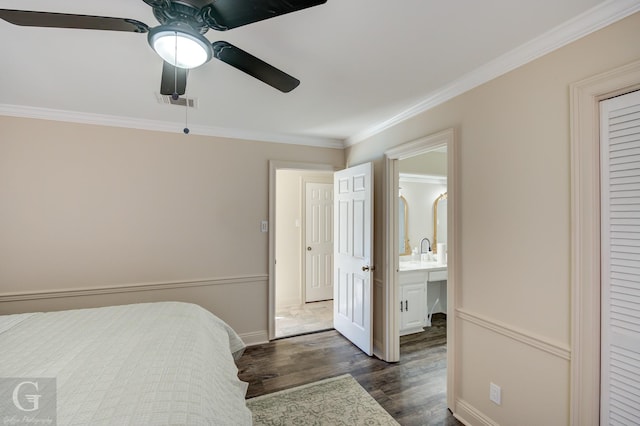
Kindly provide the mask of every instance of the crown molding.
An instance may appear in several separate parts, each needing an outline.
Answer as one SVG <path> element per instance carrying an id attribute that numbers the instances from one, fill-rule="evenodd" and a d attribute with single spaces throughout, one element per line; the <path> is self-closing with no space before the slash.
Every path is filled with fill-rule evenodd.
<path id="1" fill-rule="evenodd" d="M 412 183 L 421 183 L 432 184 L 447 185 L 447 176 L 431 175 L 417 174 L 403 173 L 399 173 L 399 182 L 401 183 L 405 182 Z"/>
<path id="2" fill-rule="evenodd" d="M 640 0 L 607 0 L 570 20 L 493 60 L 445 86 L 431 93 L 421 102 L 380 123 L 347 138 L 344 142 L 345 147 L 354 145 L 387 129 L 443 103 L 459 95 L 568 44 L 620 20 L 640 10 Z"/>
<path id="3" fill-rule="evenodd" d="M 85 124 L 146 130 L 174 133 L 182 133 L 184 127 L 183 123 L 133 118 L 109 115 L 17 105 L 5 104 L 0 104 L 0 115 L 17 117 L 49 120 Z M 338 139 L 292 135 L 269 132 L 264 132 L 208 126 L 194 125 L 189 126 L 190 134 L 198 135 L 257 141 L 340 149 L 344 148 L 343 141 Z"/>

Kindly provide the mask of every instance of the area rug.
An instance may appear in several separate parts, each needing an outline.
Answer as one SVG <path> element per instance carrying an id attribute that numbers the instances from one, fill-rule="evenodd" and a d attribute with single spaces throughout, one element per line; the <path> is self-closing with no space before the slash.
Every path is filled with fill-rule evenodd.
<path id="1" fill-rule="evenodd" d="M 336 377 L 285 390 L 248 399 L 247 404 L 252 412 L 254 425 L 282 426 L 291 425 L 346 425 L 350 426 L 359 425 L 371 426 L 376 425 L 399 425 L 351 375 L 347 374 Z"/>

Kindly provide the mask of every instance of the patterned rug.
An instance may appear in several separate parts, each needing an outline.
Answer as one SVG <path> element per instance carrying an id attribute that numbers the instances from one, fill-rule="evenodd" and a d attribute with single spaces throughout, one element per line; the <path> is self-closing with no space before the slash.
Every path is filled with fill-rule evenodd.
<path id="1" fill-rule="evenodd" d="M 289 425 L 346 425 L 350 426 L 359 425 L 391 425 L 395 426 L 399 425 L 359 384 L 350 374 L 319 381 L 279 392 L 264 395 L 247 400 L 247 404 L 252 412 L 254 425 L 282 426 Z"/>

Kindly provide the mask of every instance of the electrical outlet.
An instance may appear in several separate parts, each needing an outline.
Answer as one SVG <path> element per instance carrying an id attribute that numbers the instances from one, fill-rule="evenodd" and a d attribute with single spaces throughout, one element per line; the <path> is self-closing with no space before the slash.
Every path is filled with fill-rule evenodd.
<path id="1" fill-rule="evenodd" d="M 493 383 L 490 383 L 490 392 L 489 397 L 491 401 L 498 405 L 501 405 L 501 387 Z"/>
<path id="2" fill-rule="evenodd" d="M 262 221 L 261 224 L 261 232 L 264 233 L 268 232 L 268 221 Z"/>

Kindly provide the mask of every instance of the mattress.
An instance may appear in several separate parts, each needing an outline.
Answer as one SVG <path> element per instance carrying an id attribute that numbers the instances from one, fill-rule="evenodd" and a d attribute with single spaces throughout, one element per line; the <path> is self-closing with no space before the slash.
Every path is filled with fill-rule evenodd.
<path id="1" fill-rule="evenodd" d="M 251 414 L 245 404 L 246 384 L 238 379 L 234 360 L 244 351 L 244 345 L 232 328 L 208 311 L 197 305 L 177 302 L 161 302 L 88 309 L 0 316 L 0 378 L 56 378 L 57 425 L 251 425 Z"/>

